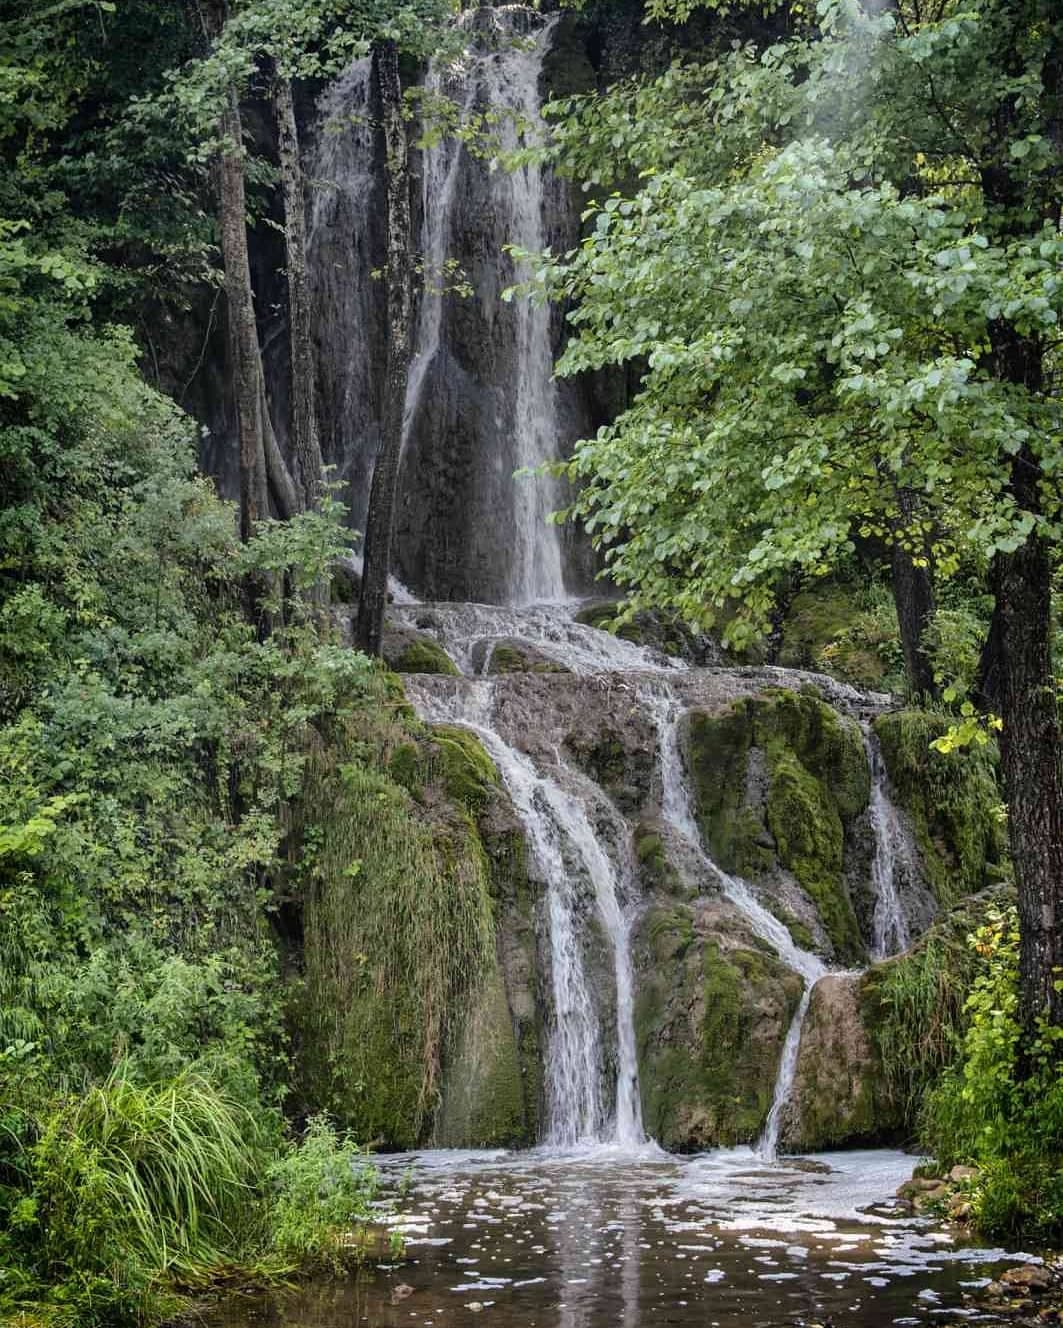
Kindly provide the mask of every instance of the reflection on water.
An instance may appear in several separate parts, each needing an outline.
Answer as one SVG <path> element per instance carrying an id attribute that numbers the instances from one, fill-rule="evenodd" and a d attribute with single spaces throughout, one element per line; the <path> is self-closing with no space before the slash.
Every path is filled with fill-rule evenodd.
<path id="1" fill-rule="evenodd" d="M 633 1155 L 604 1148 L 579 1153 L 425 1153 L 381 1160 L 386 1177 L 399 1195 L 393 1220 L 407 1235 L 406 1258 L 367 1279 L 305 1287 L 284 1295 L 232 1304 L 209 1321 L 217 1328 L 332 1328 L 466 1325 L 535 1328 L 634 1328 L 639 1324 L 708 1328 L 774 1328 L 790 1325 L 878 1328 L 975 1320 L 981 1323 L 1004 1322 L 973 1310 L 970 1296 L 1001 1263 L 1027 1256 L 963 1247 L 931 1220 L 898 1216 L 889 1205 L 895 1190 L 912 1172 L 912 1158 L 882 1150 L 820 1155 L 766 1168 L 749 1149 L 723 1150 L 687 1159 L 670 1157 L 650 1146 Z"/>

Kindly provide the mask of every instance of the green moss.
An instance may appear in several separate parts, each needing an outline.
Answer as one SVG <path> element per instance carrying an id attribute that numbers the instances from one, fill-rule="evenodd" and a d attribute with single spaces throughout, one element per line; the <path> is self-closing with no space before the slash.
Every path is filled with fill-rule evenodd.
<path id="1" fill-rule="evenodd" d="M 313 749 L 308 763 L 301 835 L 304 842 L 304 978 L 293 1029 L 299 1052 L 299 1096 L 304 1110 L 327 1110 L 364 1141 L 404 1147 L 423 1142 L 437 1101 L 444 1048 L 493 958 L 494 929 L 487 858 L 466 814 L 443 804 L 417 805 L 403 786 L 365 764 L 366 737 L 346 726 Z M 393 751 L 401 771 L 416 770 L 417 759 L 398 744 Z"/>
<path id="2" fill-rule="evenodd" d="M 977 748 L 944 754 L 931 749 L 930 742 L 946 730 L 948 720 L 934 713 L 910 710 L 881 715 L 874 724 L 895 798 L 911 818 L 927 878 L 940 905 L 945 907 L 1001 878 L 1007 848 L 996 776 L 996 753 L 990 749 Z"/>
<path id="3" fill-rule="evenodd" d="M 640 984 L 635 1013 L 644 1117 L 649 1130 L 665 1147 L 685 1149 L 750 1141 L 760 1133 L 769 1108 L 783 1039 L 801 992 L 801 980 L 782 966 L 773 954 L 741 948 L 724 952 L 714 941 L 698 945 L 689 909 L 662 909 L 651 913 L 644 926 L 652 951 L 652 968 Z"/>
<path id="4" fill-rule="evenodd" d="M 500 787 L 500 779 L 496 768 L 479 738 L 469 730 L 456 726 L 438 726 L 433 729 L 434 766 L 448 797 L 475 815 L 485 808 L 492 791 Z"/>
<path id="5" fill-rule="evenodd" d="M 392 669 L 399 673 L 457 675 L 459 671 L 442 646 L 428 637 L 422 637 L 408 643 L 391 662 Z"/>
<path id="6" fill-rule="evenodd" d="M 887 596 L 831 580 L 821 580 L 795 596 L 786 612 L 777 662 L 785 667 L 817 669 L 828 672 L 858 687 L 876 690 L 894 683 L 898 662 L 898 633 L 895 612 Z"/>
<path id="7" fill-rule="evenodd" d="M 725 870 L 755 880 L 771 869 L 774 859 L 773 845 L 765 839 L 762 817 L 745 802 L 749 755 L 754 739 L 753 710 L 745 703 L 738 703 L 732 710 L 721 715 L 691 714 L 689 724 L 690 765 L 702 834 L 716 862 Z"/>
<path id="8" fill-rule="evenodd" d="M 760 696 L 743 700 L 721 715 L 692 714 L 689 741 L 690 760 L 701 828 L 715 860 L 725 869 L 754 881 L 768 879 L 780 866 L 792 873 L 815 903 L 839 959 L 857 962 L 864 952 L 858 925 L 843 879 L 844 827 L 868 805 L 871 777 L 858 725 L 839 715 L 816 694 L 771 690 Z M 756 752 L 759 766 L 751 765 Z"/>
<path id="9" fill-rule="evenodd" d="M 388 763 L 388 773 L 391 779 L 418 799 L 422 796 L 426 765 L 424 753 L 415 742 L 399 743 L 392 751 Z"/>
<path id="10" fill-rule="evenodd" d="M 495 675 L 530 673 L 550 674 L 570 672 L 563 665 L 555 661 L 527 652 L 516 646 L 500 643 L 492 648 L 488 669 L 488 674 Z"/>

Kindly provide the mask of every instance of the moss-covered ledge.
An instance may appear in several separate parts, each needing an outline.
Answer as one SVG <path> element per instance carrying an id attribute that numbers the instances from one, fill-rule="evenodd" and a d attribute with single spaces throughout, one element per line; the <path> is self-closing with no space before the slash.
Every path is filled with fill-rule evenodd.
<path id="1" fill-rule="evenodd" d="M 947 731 L 948 719 L 937 713 L 904 709 L 880 716 L 873 722 L 895 799 L 910 817 L 928 882 L 940 907 L 947 908 L 963 897 L 1000 881 L 1005 874 L 1006 835 L 997 780 L 997 753 L 993 746 L 942 753 L 930 747 L 933 740 Z"/>
<path id="2" fill-rule="evenodd" d="M 870 774 L 862 737 L 856 722 L 839 714 L 815 693 L 771 689 L 760 695 L 742 699 L 722 714 L 691 712 L 688 733 L 688 757 L 702 834 L 713 856 L 722 868 L 757 883 L 770 883 L 782 870 L 791 874 L 815 904 L 839 961 L 856 962 L 863 958 L 864 948 L 855 914 L 845 884 L 843 866 L 846 827 L 866 808 L 870 795 Z"/>

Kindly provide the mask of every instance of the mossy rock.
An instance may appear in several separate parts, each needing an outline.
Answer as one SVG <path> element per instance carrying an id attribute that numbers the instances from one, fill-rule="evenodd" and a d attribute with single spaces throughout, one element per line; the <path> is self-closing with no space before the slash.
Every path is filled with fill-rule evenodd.
<path id="1" fill-rule="evenodd" d="M 562 674 L 572 672 L 563 665 L 542 652 L 521 643 L 506 641 L 498 641 L 491 647 L 487 665 L 487 675 L 540 674 Z"/>
<path id="2" fill-rule="evenodd" d="M 495 967 L 474 1000 L 444 1077 L 433 1137 L 434 1146 L 454 1148 L 489 1148 L 529 1146 L 535 1142 L 534 1123 L 527 1118 L 521 1061 L 501 970 Z"/>
<path id="3" fill-rule="evenodd" d="M 448 797 L 475 815 L 484 809 L 492 792 L 500 787 L 500 778 L 494 763 L 478 737 L 469 730 L 456 726 L 436 726 L 433 730 L 434 767 Z"/>
<path id="4" fill-rule="evenodd" d="M 635 1015 L 643 1114 L 647 1130 L 667 1149 L 688 1150 L 753 1141 L 761 1133 L 771 1102 L 779 1056 L 789 1022 L 800 998 L 802 982 L 772 955 L 759 949 L 727 948 L 699 933 L 691 908 L 680 906 L 650 910 L 639 931 L 646 970 L 640 977 Z"/>
<path id="5" fill-rule="evenodd" d="M 429 637 L 419 637 L 406 643 L 388 662 L 392 670 L 401 674 L 430 674 L 454 676 L 458 675 L 459 670 L 441 645 Z"/>
<path id="6" fill-rule="evenodd" d="M 948 907 L 962 897 L 998 882 L 1006 873 L 1006 836 L 996 775 L 996 751 L 991 747 L 942 753 L 931 748 L 931 742 L 946 731 L 949 723 L 941 714 L 906 709 L 881 716 L 873 723 L 895 798 L 911 819 L 927 879 L 940 906 Z"/>
<path id="7" fill-rule="evenodd" d="M 862 1015 L 860 977 L 845 975 L 827 975 L 815 985 L 803 1028 L 790 1109 L 782 1138 L 787 1147 L 800 1151 L 817 1151 L 834 1147 L 894 1139 L 903 1126 L 903 1119 L 882 1091 L 878 1060 Z"/>
<path id="8" fill-rule="evenodd" d="M 757 697 L 744 699 L 722 714 L 691 713 L 688 732 L 688 756 L 702 833 L 713 857 L 722 868 L 757 883 L 772 882 L 781 869 L 791 874 L 815 904 L 838 959 L 849 962 L 861 960 L 864 948 L 844 877 L 845 828 L 866 808 L 870 795 L 870 773 L 860 731 L 855 722 L 841 716 L 815 694 L 773 689 Z"/>

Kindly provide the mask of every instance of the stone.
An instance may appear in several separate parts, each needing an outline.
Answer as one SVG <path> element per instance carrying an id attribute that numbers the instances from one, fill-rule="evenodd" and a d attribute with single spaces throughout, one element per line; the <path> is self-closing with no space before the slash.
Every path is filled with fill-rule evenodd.
<path id="1" fill-rule="evenodd" d="M 973 1211 L 971 1201 L 958 1194 L 952 1196 L 948 1209 L 948 1215 L 951 1220 L 964 1223 L 969 1220 Z"/>
<path id="2" fill-rule="evenodd" d="M 1051 1271 L 1043 1264 L 1026 1263 L 1011 1268 L 1002 1274 L 999 1280 L 1008 1292 L 1019 1291 L 1039 1294 L 1051 1289 L 1055 1280 Z"/>
<path id="3" fill-rule="evenodd" d="M 874 1139 L 895 1122 L 883 1114 L 877 1093 L 877 1062 L 861 1016 L 859 975 L 826 975 L 814 987 L 802 1035 L 794 1083 L 791 1125 L 784 1137 L 784 1144 L 799 1151 L 812 1151 Z"/>
<path id="4" fill-rule="evenodd" d="M 949 1179 L 955 1183 L 961 1183 L 973 1180 L 977 1178 L 979 1174 L 978 1169 L 974 1167 L 957 1164 L 952 1167 L 949 1173 Z"/>

